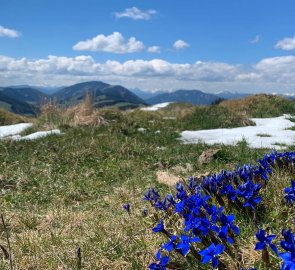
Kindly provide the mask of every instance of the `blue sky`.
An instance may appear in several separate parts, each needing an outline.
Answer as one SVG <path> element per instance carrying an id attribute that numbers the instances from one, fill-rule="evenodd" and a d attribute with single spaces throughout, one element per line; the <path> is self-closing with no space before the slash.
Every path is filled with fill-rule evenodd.
<path id="1" fill-rule="evenodd" d="M 65 85 L 88 80 L 99 80 L 132 88 L 137 87 L 151 91 L 180 89 L 197 89 L 213 92 L 227 90 L 239 91 L 295 93 L 295 2 L 291 0 L 199 0 L 173 1 L 143 0 L 139 1 L 105 0 L 25 0 L 0 0 L 0 85 L 22 84 L 45 85 Z"/>

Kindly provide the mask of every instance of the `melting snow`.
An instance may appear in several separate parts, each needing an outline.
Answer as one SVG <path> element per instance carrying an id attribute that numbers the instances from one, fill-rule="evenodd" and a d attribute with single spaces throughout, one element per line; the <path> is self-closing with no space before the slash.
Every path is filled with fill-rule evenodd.
<path id="1" fill-rule="evenodd" d="M 21 133 L 22 132 L 26 129 L 32 126 L 32 123 L 21 123 L 19 124 L 3 126 L 0 126 L 0 139 L 3 138 L 10 136 L 16 135 Z"/>
<path id="2" fill-rule="evenodd" d="M 53 129 L 55 130 L 45 131 L 41 131 L 30 134 L 26 136 L 16 138 L 16 140 L 34 140 L 40 138 L 45 137 L 49 135 L 56 134 L 56 135 L 60 135 L 62 134 L 60 130 L 58 129 Z"/>
<path id="3" fill-rule="evenodd" d="M 285 114 L 284 116 L 273 118 L 252 118 L 251 120 L 255 122 L 257 126 L 252 126 L 242 127 L 227 129 L 218 129 L 194 131 L 183 131 L 181 134 L 181 139 L 185 144 L 192 143 L 204 142 L 207 144 L 213 145 L 214 144 L 218 144 L 232 145 L 236 143 L 245 139 L 251 148 L 261 148 L 282 149 L 286 145 L 291 145 L 295 144 L 295 131 L 287 129 L 294 126 L 294 123 L 287 119 L 291 116 Z M 265 137 L 266 135 L 271 137 Z"/>
<path id="4" fill-rule="evenodd" d="M 166 107 L 170 104 L 174 102 L 163 102 L 165 103 L 161 103 L 148 107 L 141 108 L 140 110 L 147 111 L 156 111 L 162 108 Z"/>
<path id="5" fill-rule="evenodd" d="M 32 123 L 23 123 L 19 124 L 3 126 L 0 126 L 0 139 L 22 140 L 32 140 L 49 135 L 54 134 L 62 134 L 60 130 L 57 129 L 49 131 L 41 131 L 33 133 L 23 137 L 19 134 L 25 130 L 33 125 Z"/>

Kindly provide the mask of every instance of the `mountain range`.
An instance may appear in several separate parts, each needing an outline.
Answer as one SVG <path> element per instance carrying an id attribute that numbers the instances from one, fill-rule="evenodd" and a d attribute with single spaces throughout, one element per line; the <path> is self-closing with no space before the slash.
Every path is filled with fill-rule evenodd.
<path id="1" fill-rule="evenodd" d="M 223 99 L 241 99 L 252 94 L 226 91 L 213 94 L 203 92 L 199 90 L 179 90 L 172 92 L 166 92 L 162 91 L 153 93 L 137 89 L 127 89 L 119 85 L 112 85 L 99 81 L 89 81 L 65 87 L 43 87 L 23 85 L 4 87 L 0 87 L 0 107 L 12 112 L 19 114 L 31 116 L 36 116 L 40 111 L 41 105 L 46 103 L 51 100 L 63 106 L 69 106 L 77 104 L 83 100 L 88 92 L 91 96 L 95 107 L 114 106 L 124 109 L 133 108 L 146 105 L 152 105 L 165 102 L 182 102 L 191 103 L 195 105 L 209 105 Z M 294 96 L 287 96 L 286 97 L 291 98 Z"/>
<path id="2" fill-rule="evenodd" d="M 122 86 L 118 85 L 110 85 L 103 82 L 97 81 L 90 81 L 92 82 L 80 83 L 76 84 L 62 89 L 56 92 L 53 96 L 59 104 L 71 105 L 76 104 L 80 102 L 84 99 L 86 93 L 89 93 L 92 97 L 94 106 L 97 107 L 112 106 L 116 106 L 123 109 L 129 108 L 133 108 L 137 107 L 141 105 L 146 105 L 145 101 L 140 98 L 130 91 Z"/>
<path id="3" fill-rule="evenodd" d="M 195 105 L 208 105 L 214 103 L 217 99 L 218 101 L 219 97 L 213 94 L 211 94 L 205 93 L 199 90 L 177 90 L 177 91 L 169 93 L 164 93 L 145 100 L 149 104 L 156 104 L 166 102 L 176 102 L 174 101 L 180 102 L 191 103 Z"/>
<path id="4" fill-rule="evenodd" d="M 50 100 L 62 105 L 67 106 L 78 104 L 80 102 L 85 98 L 86 94 L 90 94 L 93 100 L 93 104 L 97 107 L 112 106 L 116 106 L 122 109 L 133 108 L 140 106 L 147 105 L 146 102 L 124 87 L 119 85 L 112 85 L 97 81 L 92 81 L 81 83 L 59 89 L 47 88 L 45 91 L 44 88 L 36 89 L 36 87 L 24 85 L 20 86 L 0 87 L 0 107 L 12 112 L 30 116 L 36 116 L 40 111 L 40 106 Z"/>
<path id="5" fill-rule="evenodd" d="M 215 102 L 221 99 L 241 99 L 252 94 L 246 93 L 242 93 L 227 91 L 220 92 L 212 94 L 207 93 L 200 90 L 178 90 L 173 92 L 165 91 L 153 92 L 153 93 L 145 91 L 138 89 L 129 89 L 131 91 L 144 100 L 149 104 L 156 104 L 164 102 L 188 102 L 197 105 L 207 105 Z"/>

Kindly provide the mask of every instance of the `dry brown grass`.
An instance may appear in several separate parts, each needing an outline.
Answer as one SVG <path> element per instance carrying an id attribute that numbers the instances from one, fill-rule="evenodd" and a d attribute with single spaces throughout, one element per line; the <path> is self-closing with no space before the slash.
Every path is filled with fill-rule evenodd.
<path id="1" fill-rule="evenodd" d="M 33 119 L 19 115 L 6 111 L 2 109 L 0 109 L 0 125 L 10 125 L 20 123 L 29 122 L 33 120 Z"/>
<path id="2" fill-rule="evenodd" d="M 228 100 L 222 101 L 219 105 L 227 108 L 236 113 L 238 113 L 244 116 L 251 117 L 271 117 L 273 113 L 274 115 L 279 116 L 285 113 L 292 113 L 295 109 L 295 102 L 284 98 L 279 96 L 264 94 L 257 94 L 259 95 L 250 96 L 242 99 L 236 100 Z"/>
<path id="3" fill-rule="evenodd" d="M 101 117 L 99 111 L 95 110 L 87 105 L 88 104 L 80 103 L 82 104 L 78 105 L 68 108 L 64 113 L 65 116 L 70 119 L 70 125 L 73 126 L 81 126 L 85 125 L 90 126 L 98 126 L 106 124 L 106 122 L 102 116 Z"/>
<path id="4" fill-rule="evenodd" d="M 241 241 L 239 241 L 242 248 L 240 248 L 240 259 L 238 263 L 239 263 L 245 267 L 249 268 L 253 267 L 254 263 L 260 260 L 261 258 L 261 252 L 255 250 L 254 248 L 257 241 L 256 237 L 254 236 L 252 236 L 247 238 L 247 241 L 239 239 Z"/>
<path id="5" fill-rule="evenodd" d="M 233 111 L 237 111 L 242 115 L 247 116 L 248 114 L 249 106 L 255 101 L 251 98 L 252 99 L 247 98 L 249 99 L 233 100 L 227 100 L 223 101 L 218 105 L 221 106 L 226 107 L 231 110 Z"/>
<path id="6" fill-rule="evenodd" d="M 160 110 L 155 113 L 164 116 L 162 117 L 167 117 L 169 114 L 169 117 L 175 117 L 179 119 L 183 119 L 192 114 L 195 110 L 195 106 L 191 104 L 183 103 L 185 104 L 179 103 L 172 103 L 166 108 Z"/>
<path id="7" fill-rule="evenodd" d="M 52 129 L 64 124 L 71 126 L 98 126 L 106 124 L 106 122 L 100 114 L 99 110 L 97 110 L 93 107 L 93 103 L 91 95 L 87 94 L 83 102 L 77 105 L 66 108 L 61 107 L 60 105 L 54 102 L 50 102 L 42 106 L 41 111 L 40 119 L 42 119 L 42 122 L 47 123 L 47 128 Z"/>

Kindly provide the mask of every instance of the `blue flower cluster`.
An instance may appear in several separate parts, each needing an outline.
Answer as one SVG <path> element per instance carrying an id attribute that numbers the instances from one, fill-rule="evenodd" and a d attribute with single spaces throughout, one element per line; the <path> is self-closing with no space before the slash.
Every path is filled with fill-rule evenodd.
<path id="1" fill-rule="evenodd" d="M 295 201 L 295 181 L 293 180 L 289 181 L 291 182 L 291 187 L 289 187 L 285 188 L 285 195 L 284 197 L 287 203 L 293 205 Z"/>
<path id="2" fill-rule="evenodd" d="M 149 201 L 154 208 L 159 211 L 163 211 L 171 215 L 176 214 L 183 219 L 183 227 L 178 229 L 179 235 L 174 234 L 175 232 L 165 227 L 164 220 L 160 219 L 159 223 L 153 228 L 153 232 L 163 234 L 167 237 L 168 241 L 162 245 L 156 255 L 157 261 L 149 266 L 150 269 L 165 269 L 169 262 L 168 257 L 161 254 L 168 254 L 174 250 L 174 251 L 183 256 L 185 256 L 189 253 L 198 260 L 204 263 L 211 262 L 214 269 L 219 265 L 218 257 L 228 246 L 233 244 L 235 236 L 239 234 L 239 229 L 234 222 L 234 215 L 226 215 L 224 212 L 224 207 L 219 207 L 212 203 L 210 196 L 205 194 L 201 187 L 194 178 L 190 178 L 187 184 L 178 183 L 176 186 L 176 195 L 169 194 L 162 200 L 157 190 L 153 189 L 149 189 L 145 195 L 144 199 Z M 198 252 L 196 248 L 200 249 Z"/>
<path id="3" fill-rule="evenodd" d="M 274 166 L 279 166 L 294 167 L 295 163 L 295 152 L 276 153 L 275 151 L 258 160 L 258 164 L 246 164 L 242 166 L 238 166 L 235 171 L 221 171 L 221 173 L 208 176 L 202 179 L 202 188 L 217 198 L 219 203 L 224 204 L 224 201 L 219 197 L 225 197 L 235 204 L 233 205 L 239 206 L 250 207 L 253 211 L 257 204 L 261 203 L 262 197 L 258 195 L 261 188 L 265 181 L 268 181 L 269 176 L 272 172 Z M 294 195 L 294 188 L 292 193 Z"/>
<path id="4" fill-rule="evenodd" d="M 279 254 L 280 258 L 283 260 L 283 264 L 282 265 L 281 270 L 294 270 L 295 268 L 295 238 L 294 233 L 291 232 L 291 230 L 283 230 L 282 233 L 284 240 L 281 240 L 280 244 L 281 246 L 286 252 L 283 252 Z"/>
<path id="5" fill-rule="evenodd" d="M 291 230 L 287 230 L 283 229 L 282 232 L 283 240 L 280 241 L 280 245 L 284 252 L 279 252 L 277 246 L 275 246 L 272 242 L 273 239 L 276 238 L 276 235 L 269 235 L 267 236 L 264 230 L 260 229 L 256 236 L 258 240 L 258 241 L 255 248 L 257 250 L 262 250 L 267 252 L 267 247 L 269 246 L 274 253 L 282 259 L 282 264 L 280 269 L 283 270 L 294 270 L 295 268 L 295 236 L 292 232 Z"/>
<path id="6" fill-rule="evenodd" d="M 281 153 L 273 152 L 258 160 L 258 164 L 254 165 L 250 164 L 239 166 L 233 171 L 222 171 L 218 174 L 210 175 L 202 178 L 190 177 L 188 181 L 184 181 L 177 183 L 174 195 L 170 194 L 163 198 L 155 188 L 150 188 L 144 196 L 144 200 L 149 201 L 153 208 L 163 213 L 163 217 L 153 229 L 153 233 L 162 233 L 166 237 L 168 241 L 163 243 L 156 256 L 156 262 L 150 264 L 149 269 L 157 269 L 164 270 L 169 268 L 170 260 L 170 253 L 175 252 L 183 256 L 190 256 L 205 264 L 211 262 L 213 269 L 226 269 L 224 262 L 220 261 L 219 257 L 225 250 L 229 255 L 233 254 L 231 246 L 235 241 L 235 237 L 240 233 L 239 229 L 235 224 L 235 216 L 232 214 L 226 214 L 224 209 L 233 209 L 230 207 L 235 207 L 239 209 L 248 208 L 254 213 L 257 205 L 263 200 L 259 193 L 262 187 L 265 186 L 274 167 L 282 166 L 293 168 L 295 164 L 295 152 L 289 152 Z M 261 230 L 256 235 L 258 242 L 255 248 L 265 250 L 269 247 L 284 260 L 284 270 L 295 269 L 295 266 L 289 266 L 291 261 L 295 260 L 295 247 L 291 246 L 291 241 L 294 245 L 294 235 L 289 231 L 284 233 L 285 240 L 281 242 L 281 246 L 288 252 L 283 253 L 279 253 L 277 248 L 272 242 L 276 235 L 266 236 L 265 231 Z M 295 182 L 291 181 L 292 188 L 285 188 L 285 198 L 288 203 L 293 203 L 295 200 Z M 177 215 L 182 221 L 178 222 L 178 226 L 172 226 L 168 218 Z"/>

